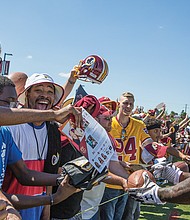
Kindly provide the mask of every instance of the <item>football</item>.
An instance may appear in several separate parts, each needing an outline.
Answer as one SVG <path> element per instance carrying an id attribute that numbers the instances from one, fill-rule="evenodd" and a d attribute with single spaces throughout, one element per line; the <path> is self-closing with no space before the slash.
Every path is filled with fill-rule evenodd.
<path id="1" fill-rule="evenodd" d="M 189 167 L 187 163 L 183 161 L 178 161 L 172 164 L 174 165 L 184 172 L 189 172 Z"/>
<path id="2" fill-rule="evenodd" d="M 156 181 L 152 173 L 146 170 L 142 169 L 140 170 L 138 170 L 132 173 L 128 178 L 128 188 L 139 188 L 143 186 L 144 182 L 144 178 L 143 173 L 146 172 L 151 180 L 154 182 L 156 182 Z"/>

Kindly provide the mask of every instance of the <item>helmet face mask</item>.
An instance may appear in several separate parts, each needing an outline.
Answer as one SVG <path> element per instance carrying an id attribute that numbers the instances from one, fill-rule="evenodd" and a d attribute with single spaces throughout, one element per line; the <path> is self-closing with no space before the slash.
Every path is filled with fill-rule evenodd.
<path id="1" fill-rule="evenodd" d="M 99 84 L 103 82 L 103 81 L 106 77 L 108 74 L 108 65 L 106 61 L 104 59 L 97 55 L 91 55 L 86 58 L 79 63 L 79 71 L 78 78 L 81 80 L 85 81 Z"/>

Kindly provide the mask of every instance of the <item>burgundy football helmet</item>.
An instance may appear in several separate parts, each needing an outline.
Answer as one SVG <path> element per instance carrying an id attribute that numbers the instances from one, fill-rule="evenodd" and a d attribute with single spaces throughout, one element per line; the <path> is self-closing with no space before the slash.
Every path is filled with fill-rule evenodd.
<path id="1" fill-rule="evenodd" d="M 108 74 L 108 65 L 106 61 L 101 57 L 97 55 L 91 55 L 87 57 L 79 63 L 79 68 L 78 79 L 85 81 L 99 84 L 102 83 Z"/>

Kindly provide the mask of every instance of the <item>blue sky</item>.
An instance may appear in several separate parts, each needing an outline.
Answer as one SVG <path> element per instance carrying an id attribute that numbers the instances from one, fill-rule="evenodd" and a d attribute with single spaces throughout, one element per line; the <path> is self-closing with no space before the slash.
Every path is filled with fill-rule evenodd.
<path id="1" fill-rule="evenodd" d="M 64 74 L 69 72 L 80 60 L 92 54 L 97 54 L 103 57 L 107 61 L 109 68 L 109 75 L 101 85 L 94 84 L 78 81 L 75 86 L 73 91 L 70 96 L 74 95 L 75 91 L 79 84 L 83 84 L 87 92 L 98 97 L 107 96 L 113 99 L 117 99 L 123 92 L 128 91 L 134 93 L 136 100 L 135 105 L 144 106 L 145 110 L 154 108 L 159 102 L 164 102 L 168 111 L 174 110 L 179 113 L 187 107 L 187 113 L 190 114 L 190 104 L 189 89 L 190 79 L 189 75 L 190 69 L 190 0 L 98 0 L 94 1 L 90 0 L 35 0 L 31 1 L 21 0 L 7 0 L 1 2 L 1 19 L 0 40 L 2 48 L 2 58 L 4 53 L 13 53 L 12 57 L 6 57 L 11 61 L 10 72 L 21 71 L 25 72 L 29 75 L 38 72 L 45 72 L 52 76 L 56 82 L 63 85 L 66 80 Z"/>

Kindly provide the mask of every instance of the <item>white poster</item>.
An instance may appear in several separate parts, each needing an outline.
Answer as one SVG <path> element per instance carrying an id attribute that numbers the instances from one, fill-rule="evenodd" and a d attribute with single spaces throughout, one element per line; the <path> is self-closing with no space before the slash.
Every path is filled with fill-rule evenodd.
<path id="1" fill-rule="evenodd" d="M 113 146 L 111 141 L 106 131 L 84 108 L 82 108 L 82 114 L 83 120 L 82 127 L 80 128 L 76 128 L 75 129 L 74 124 L 70 119 L 64 126 L 60 127 L 60 131 L 67 136 L 76 149 L 80 151 L 89 161 L 100 173 L 108 163 L 114 152 Z"/>

